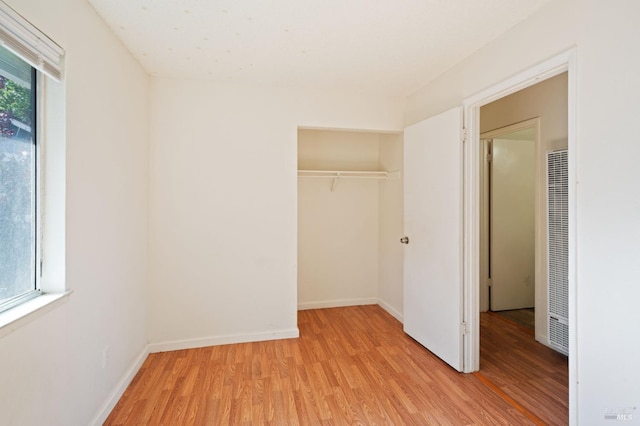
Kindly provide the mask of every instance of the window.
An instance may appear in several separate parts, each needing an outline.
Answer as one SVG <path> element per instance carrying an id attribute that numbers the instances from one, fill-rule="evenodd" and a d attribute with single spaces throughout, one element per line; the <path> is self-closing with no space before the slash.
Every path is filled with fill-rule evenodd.
<path id="1" fill-rule="evenodd" d="M 36 281 L 37 227 L 37 147 L 35 133 L 36 113 L 35 102 L 36 96 L 35 69 L 3 47 L 0 47 L 0 254 L 0 312 L 7 309 L 38 294 Z"/>
<path id="2" fill-rule="evenodd" d="M 45 83 L 61 80 L 64 51 L 55 43 L 7 5 L 0 0 L 0 312 L 16 312 L 11 309 L 41 294 L 39 278 L 42 271 L 41 259 L 40 218 L 40 161 L 39 154 L 41 141 L 39 135 L 41 119 L 41 105 L 37 105 L 37 101 L 46 100 L 42 94 Z"/>

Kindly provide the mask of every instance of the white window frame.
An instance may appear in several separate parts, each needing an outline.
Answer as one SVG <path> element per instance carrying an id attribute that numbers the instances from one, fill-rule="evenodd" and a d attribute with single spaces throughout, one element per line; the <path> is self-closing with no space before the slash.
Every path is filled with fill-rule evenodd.
<path id="1" fill-rule="evenodd" d="M 64 250 L 64 189 L 59 190 L 60 193 L 46 194 L 45 190 L 49 185 L 64 188 L 64 170 L 59 172 L 55 182 L 45 182 L 45 169 L 49 161 L 46 157 L 45 142 L 50 132 L 56 134 L 57 143 L 54 149 L 64 148 L 64 123 L 53 123 L 52 119 L 64 117 L 64 103 L 64 87 L 61 83 L 64 79 L 64 49 L 9 6 L 0 0 L 0 44 L 15 54 L 38 71 L 35 84 L 37 88 L 36 115 L 37 122 L 36 129 L 37 135 L 36 166 L 37 170 L 36 185 L 37 220 L 36 237 L 36 292 L 35 297 L 20 299 L 20 303 L 0 313 L 0 338 L 66 301 L 71 292 L 66 289 L 64 281 L 64 254 L 55 253 Z M 47 240 L 44 228 L 51 221 L 55 222 L 56 228 L 61 228 L 50 233 L 56 236 Z M 47 106 L 51 106 L 50 91 L 57 99 L 51 115 L 45 117 Z M 55 261 L 43 268 L 44 255 L 49 249 Z M 49 203 L 53 206 L 52 218 L 44 215 L 45 208 Z M 48 202 L 61 193 L 63 199 L 57 199 L 52 203 Z M 64 165 L 64 156 L 61 161 L 57 161 L 56 166 Z M 54 272 L 43 274 L 43 270 L 49 269 Z M 60 158 L 61 153 L 56 153 L 52 157 Z M 50 241 L 56 240 L 57 244 Z"/>

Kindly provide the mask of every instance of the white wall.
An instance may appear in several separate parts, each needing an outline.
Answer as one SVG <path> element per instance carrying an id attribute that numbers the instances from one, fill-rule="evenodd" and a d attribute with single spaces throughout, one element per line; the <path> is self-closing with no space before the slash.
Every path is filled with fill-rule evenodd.
<path id="1" fill-rule="evenodd" d="M 640 366 L 637 362 L 640 346 L 636 325 L 640 322 L 638 278 L 640 274 L 640 245 L 636 244 L 640 237 L 640 198 L 635 196 L 640 179 L 640 168 L 636 165 L 640 154 L 640 144 L 634 143 L 635 126 L 640 109 L 636 94 L 640 92 L 640 57 L 631 53 L 640 47 L 640 29 L 637 24 L 640 4 L 634 0 L 617 0 L 606 2 L 591 0 L 555 0 L 530 18 L 453 68 L 440 78 L 410 97 L 405 122 L 413 123 L 463 102 L 468 97 L 572 46 L 577 46 L 577 118 L 577 242 L 577 348 L 570 348 L 576 358 L 577 372 L 571 379 L 578 414 L 571 419 L 582 424 L 606 424 L 604 412 L 640 406 Z M 628 424 L 640 424 L 640 413 L 635 410 Z"/>
<path id="2" fill-rule="evenodd" d="M 153 79 L 151 92 L 150 221 L 151 243 L 149 333 L 153 350 L 291 336 L 297 334 L 297 127 L 365 129 L 370 130 L 401 130 L 403 118 L 403 103 L 401 99 L 377 98 L 324 92 L 260 88 L 189 81 Z"/>
<path id="3" fill-rule="evenodd" d="M 379 159 L 381 168 L 395 173 L 393 178 L 380 182 L 379 187 L 379 236 L 378 303 L 399 320 L 403 321 L 403 274 L 404 252 L 403 246 L 399 241 L 404 234 L 403 145 L 403 134 L 382 134 L 380 138 Z"/>
<path id="4" fill-rule="evenodd" d="M 563 73 L 483 106 L 480 113 L 480 133 L 488 132 L 533 118 L 539 118 L 539 135 L 540 147 L 537 160 L 538 175 L 537 209 L 538 213 L 537 222 L 538 247 L 536 249 L 539 257 L 538 261 L 536 279 L 536 320 L 535 334 L 538 341 L 548 344 L 548 290 L 547 267 L 547 202 L 546 179 L 546 153 L 550 151 L 567 148 L 568 134 L 568 73 Z"/>
<path id="5" fill-rule="evenodd" d="M 147 228 L 148 176 L 147 159 L 148 125 L 148 81 L 145 74 L 84 0 L 8 0 L 9 4 L 66 49 L 66 242 L 59 245 L 66 248 L 66 287 L 74 291 L 68 302 L 0 339 L 0 423 L 4 425 L 87 425 L 95 418 L 146 347 L 145 323 L 147 300 Z M 109 346 L 109 358 L 106 368 L 102 368 L 103 350 Z"/>
<path id="6" fill-rule="evenodd" d="M 298 186 L 298 309 L 304 309 L 377 303 L 378 287 L 378 207 L 379 201 L 377 180 L 343 180 L 338 182 L 332 192 L 332 179 L 299 178 Z M 371 132 L 361 132 L 298 130 L 298 169 L 306 170 L 379 170 L 379 134 Z"/>

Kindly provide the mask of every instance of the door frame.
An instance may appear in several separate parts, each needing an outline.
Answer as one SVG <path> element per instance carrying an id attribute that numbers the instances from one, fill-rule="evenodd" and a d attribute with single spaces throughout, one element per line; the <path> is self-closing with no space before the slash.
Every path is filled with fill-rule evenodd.
<path id="1" fill-rule="evenodd" d="M 572 48 L 472 96 L 464 100 L 464 123 L 466 136 L 463 151 L 463 204 L 464 248 L 463 303 L 464 319 L 469 331 L 464 337 L 464 372 L 478 371 L 480 358 L 479 296 L 480 288 L 480 199 L 479 195 L 480 183 L 480 107 L 564 72 L 568 72 L 568 147 L 569 201 L 568 235 L 569 339 L 569 416 L 570 424 L 574 424 L 577 417 L 577 375 L 576 294 L 577 288 L 576 267 L 577 240 L 576 235 L 577 149 L 576 126 L 577 96 L 576 49 Z"/>

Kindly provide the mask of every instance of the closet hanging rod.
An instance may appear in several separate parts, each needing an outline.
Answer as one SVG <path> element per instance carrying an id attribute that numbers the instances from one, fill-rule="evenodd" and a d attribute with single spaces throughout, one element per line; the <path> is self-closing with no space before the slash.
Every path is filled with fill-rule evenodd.
<path id="1" fill-rule="evenodd" d="M 372 171 L 365 171 L 359 170 L 355 171 L 339 170 L 341 171 L 321 170 L 298 170 L 298 178 L 327 178 L 332 179 L 331 189 L 332 193 L 335 189 L 339 181 L 345 179 L 384 180 L 392 178 L 397 178 L 399 175 L 399 171 L 391 171 L 393 172 L 376 170 Z"/>

